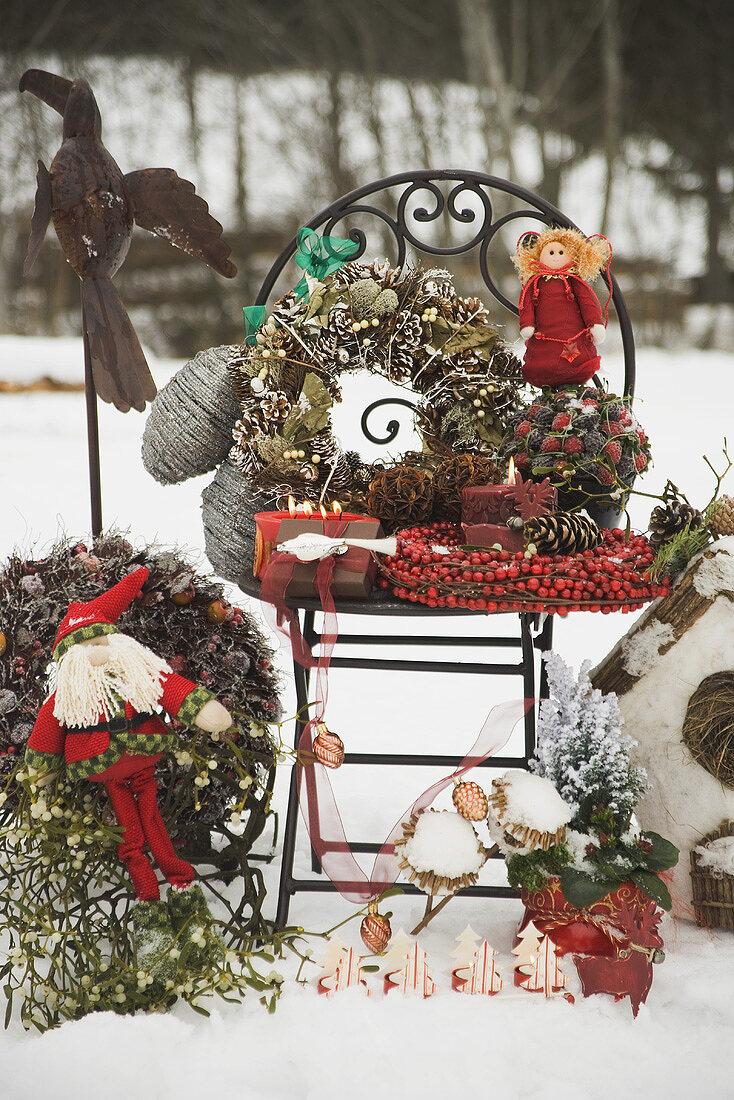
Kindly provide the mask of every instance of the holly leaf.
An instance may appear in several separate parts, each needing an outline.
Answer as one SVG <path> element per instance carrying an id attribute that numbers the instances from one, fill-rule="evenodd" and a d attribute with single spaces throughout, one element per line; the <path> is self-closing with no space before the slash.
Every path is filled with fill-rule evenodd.
<path id="1" fill-rule="evenodd" d="M 302 394 L 308 404 L 305 409 L 300 402 L 293 405 L 280 433 L 286 444 L 311 437 L 328 425 L 330 411 L 333 404 L 331 396 L 326 388 L 314 372 L 309 372 L 303 381 Z"/>
<path id="2" fill-rule="evenodd" d="M 640 862 L 648 869 L 652 871 L 666 870 L 673 867 L 677 864 L 680 853 L 676 846 L 655 832 L 645 832 L 640 835 L 654 847 L 651 853 L 639 852 Z"/>
<path id="3" fill-rule="evenodd" d="M 561 891 L 568 902 L 578 908 L 584 908 L 591 905 L 600 900 L 608 894 L 614 886 L 612 882 L 593 877 L 587 873 L 568 866 L 562 870 L 559 875 Z"/>
<path id="4" fill-rule="evenodd" d="M 672 905 L 671 896 L 666 886 L 656 873 L 652 871 L 638 869 L 630 873 L 630 878 L 640 890 L 644 894 L 663 909 L 669 911 Z"/>

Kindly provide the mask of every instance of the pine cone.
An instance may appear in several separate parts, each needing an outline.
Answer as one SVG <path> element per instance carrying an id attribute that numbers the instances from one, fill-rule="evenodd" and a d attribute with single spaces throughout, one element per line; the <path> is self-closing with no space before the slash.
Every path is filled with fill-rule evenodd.
<path id="1" fill-rule="evenodd" d="M 526 522 L 524 526 L 524 535 L 526 544 L 533 544 L 539 553 L 548 554 L 568 554 L 579 553 L 598 546 L 602 539 L 602 531 L 594 521 L 578 514 L 560 512 L 552 515 L 537 517 Z"/>
<path id="2" fill-rule="evenodd" d="M 669 541 L 687 526 L 694 530 L 701 526 L 703 519 L 702 513 L 682 500 L 675 498 L 666 504 L 658 506 L 652 512 L 649 525 L 649 543 L 656 550 Z"/>
<path id="3" fill-rule="evenodd" d="M 436 469 L 433 478 L 434 509 L 432 514 L 436 520 L 445 519 L 453 523 L 458 523 L 461 516 L 461 493 L 463 488 L 492 482 L 497 479 L 499 472 L 493 462 L 484 456 L 464 453 L 443 460 Z"/>
<path id="4" fill-rule="evenodd" d="M 424 471 L 402 465 L 398 465 L 378 472 L 371 482 L 367 496 L 367 505 L 370 513 L 380 519 L 387 530 L 391 532 L 429 521 L 433 506 L 433 490 L 430 475 Z"/>
<path id="5" fill-rule="evenodd" d="M 264 394 L 260 402 L 260 408 L 265 419 L 276 422 L 286 421 L 291 405 L 288 396 L 284 391 L 269 391 Z"/>
<path id="6" fill-rule="evenodd" d="M 721 505 L 719 509 L 714 516 L 709 525 L 712 531 L 721 536 L 725 536 L 734 535 L 734 498 L 727 496 L 720 497 Z"/>

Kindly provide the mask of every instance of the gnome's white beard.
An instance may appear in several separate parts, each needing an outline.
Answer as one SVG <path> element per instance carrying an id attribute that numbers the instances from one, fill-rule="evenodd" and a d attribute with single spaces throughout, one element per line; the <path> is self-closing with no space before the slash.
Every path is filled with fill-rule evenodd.
<path id="1" fill-rule="evenodd" d="M 91 647 L 75 643 L 61 658 L 56 669 L 54 716 L 65 726 L 87 727 L 97 725 L 102 713 L 106 719 L 119 708 L 116 696 L 128 701 L 137 712 L 152 712 L 157 708 L 162 693 L 161 678 L 172 670 L 167 662 L 129 636 L 116 633 L 107 636 L 108 659 L 103 665 L 93 665 L 89 658 Z"/>

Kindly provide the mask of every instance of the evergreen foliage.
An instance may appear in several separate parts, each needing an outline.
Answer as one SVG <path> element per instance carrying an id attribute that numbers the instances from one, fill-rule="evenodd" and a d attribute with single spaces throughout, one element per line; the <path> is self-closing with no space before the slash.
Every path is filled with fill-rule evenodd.
<path id="1" fill-rule="evenodd" d="M 565 801 L 574 808 L 573 827 L 585 829 L 595 808 L 602 805 L 611 809 L 618 827 L 626 825 L 637 801 L 647 785 L 645 771 L 631 763 L 630 750 L 634 742 L 622 732 L 623 721 L 614 692 L 603 696 L 599 689 L 592 689 L 589 677 L 590 662 L 584 662 L 576 681 L 572 671 L 558 655 L 549 652 L 545 658 L 551 692 L 550 698 L 541 702 L 536 757 L 531 763 L 532 770 L 551 781 Z"/>

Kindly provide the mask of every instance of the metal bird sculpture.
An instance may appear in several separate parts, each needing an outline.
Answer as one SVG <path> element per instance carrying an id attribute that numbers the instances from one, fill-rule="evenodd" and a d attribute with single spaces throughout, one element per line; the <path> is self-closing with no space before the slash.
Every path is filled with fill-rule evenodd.
<path id="1" fill-rule="evenodd" d="M 112 279 L 126 258 L 135 224 L 158 235 L 228 278 L 236 275 L 236 268 L 229 258 L 231 250 L 221 237 L 223 227 L 210 215 L 207 203 L 197 195 L 193 185 L 168 168 L 151 168 L 124 174 L 101 141 L 101 116 L 89 83 L 83 79 L 69 80 L 38 69 L 28 69 L 20 79 L 20 91 L 30 91 L 63 116 L 63 141 L 48 171 L 42 161 L 38 162 L 35 206 L 24 270 L 27 275 L 36 259 L 51 220 L 64 253 L 81 282 L 83 331 L 85 350 L 96 392 L 103 401 L 114 404 L 120 411 L 143 410 L 156 394 L 156 387 L 132 323 Z"/>

